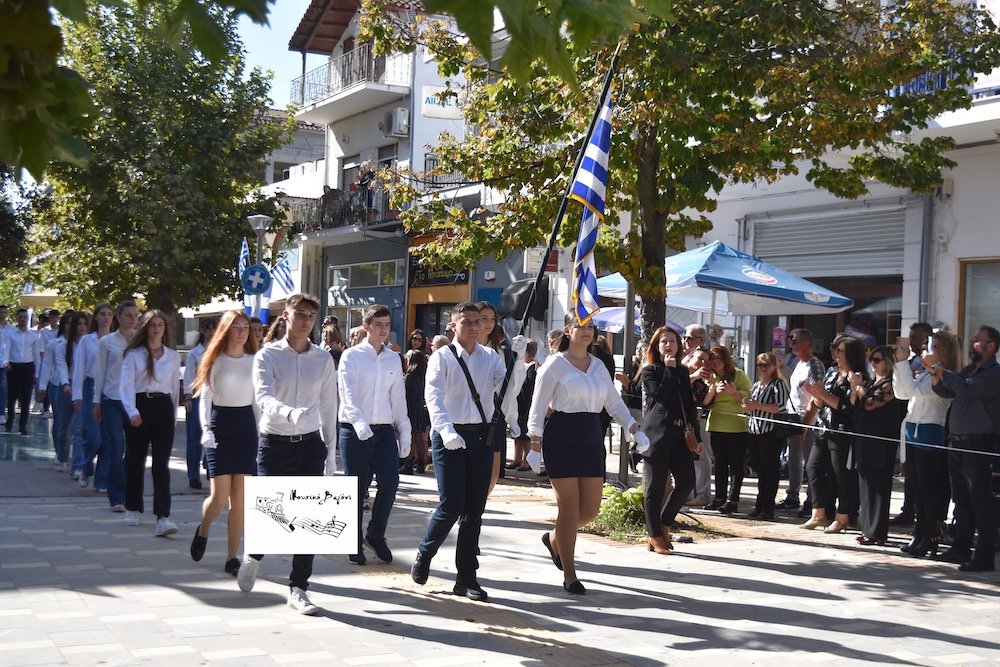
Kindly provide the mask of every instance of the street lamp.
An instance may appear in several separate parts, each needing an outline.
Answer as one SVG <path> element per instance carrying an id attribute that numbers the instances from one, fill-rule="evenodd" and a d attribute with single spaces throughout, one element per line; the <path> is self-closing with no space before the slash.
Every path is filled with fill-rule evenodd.
<path id="1" fill-rule="evenodd" d="M 256 235 L 256 263 L 261 263 L 262 257 L 262 247 L 265 233 L 268 229 L 273 221 L 272 217 L 259 214 L 248 216 L 248 221 Z M 255 294 L 255 300 L 252 315 L 259 318 L 261 309 L 261 294 Z"/>

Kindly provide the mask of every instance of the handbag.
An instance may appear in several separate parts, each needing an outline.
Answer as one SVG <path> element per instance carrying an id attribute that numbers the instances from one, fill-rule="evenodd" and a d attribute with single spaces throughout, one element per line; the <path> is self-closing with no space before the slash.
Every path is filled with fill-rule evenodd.
<path id="1" fill-rule="evenodd" d="M 778 437 L 783 438 L 798 437 L 803 431 L 801 417 L 793 410 L 789 411 L 789 402 L 786 402 L 783 411 L 770 416 L 774 421 L 772 430 Z"/>
<path id="2" fill-rule="evenodd" d="M 684 424 L 685 428 L 684 433 L 685 444 L 689 451 L 694 454 L 698 454 L 702 447 L 694 430 L 688 419 L 684 405 L 680 395 L 680 390 L 677 393 L 678 400 L 684 420 Z"/>

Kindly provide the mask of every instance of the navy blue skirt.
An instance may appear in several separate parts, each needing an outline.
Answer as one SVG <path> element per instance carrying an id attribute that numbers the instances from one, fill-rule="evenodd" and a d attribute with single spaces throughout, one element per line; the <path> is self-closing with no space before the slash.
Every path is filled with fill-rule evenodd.
<path id="1" fill-rule="evenodd" d="M 258 438 L 256 418 L 252 406 L 228 407 L 212 405 L 211 429 L 215 436 L 217 444 L 216 449 L 205 449 L 207 474 L 209 478 L 234 474 L 255 475 L 257 470 L 256 463 L 258 447 Z"/>
<path id="2" fill-rule="evenodd" d="M 605 477 L 605 454 L 602 429 L 598 412 L 571 413 L 553 412 L 545 424 L 543 432 L 543 455 L 545 466 L 550 478 L 587 477 Z"/>

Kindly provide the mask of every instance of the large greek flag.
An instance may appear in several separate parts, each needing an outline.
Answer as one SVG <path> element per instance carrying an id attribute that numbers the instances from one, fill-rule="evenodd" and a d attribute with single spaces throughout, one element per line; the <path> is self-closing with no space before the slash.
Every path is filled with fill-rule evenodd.
<path id="1" fill-rule="evenodd" d="M 584 155 L 571 189 L 570 198 L 585 204 L 574 261 L 575 283 L 573 295 L 574 308 L 578 322 L 582 325 L 588 323 L 599 308 L 594 253 L 601 223 L 604 219 L 611 134 L 612 102 L 608 94 L 587 144 Z"/>
<path id="2" fill-rule="evenodd" d="M 290 264 L 287 257 L 285 257 L 273 267 L 271 271 L 273 280 L 277 285 L 283 289 L 286 295 L 291 295 L 294 291 L 294 282 L 290 268 Z"/>

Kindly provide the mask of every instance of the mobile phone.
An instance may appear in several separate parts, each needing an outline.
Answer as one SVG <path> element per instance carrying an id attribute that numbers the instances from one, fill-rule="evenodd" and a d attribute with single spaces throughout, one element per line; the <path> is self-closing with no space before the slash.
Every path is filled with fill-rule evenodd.
<path id="1" fill-rule="evenodd" d="M 928 337 L 927 342 L 927 347 L 926 345 L 927 352 L 932 353 L 933 355 L 934 349 L 934 339 L 933 335 Z"/>

